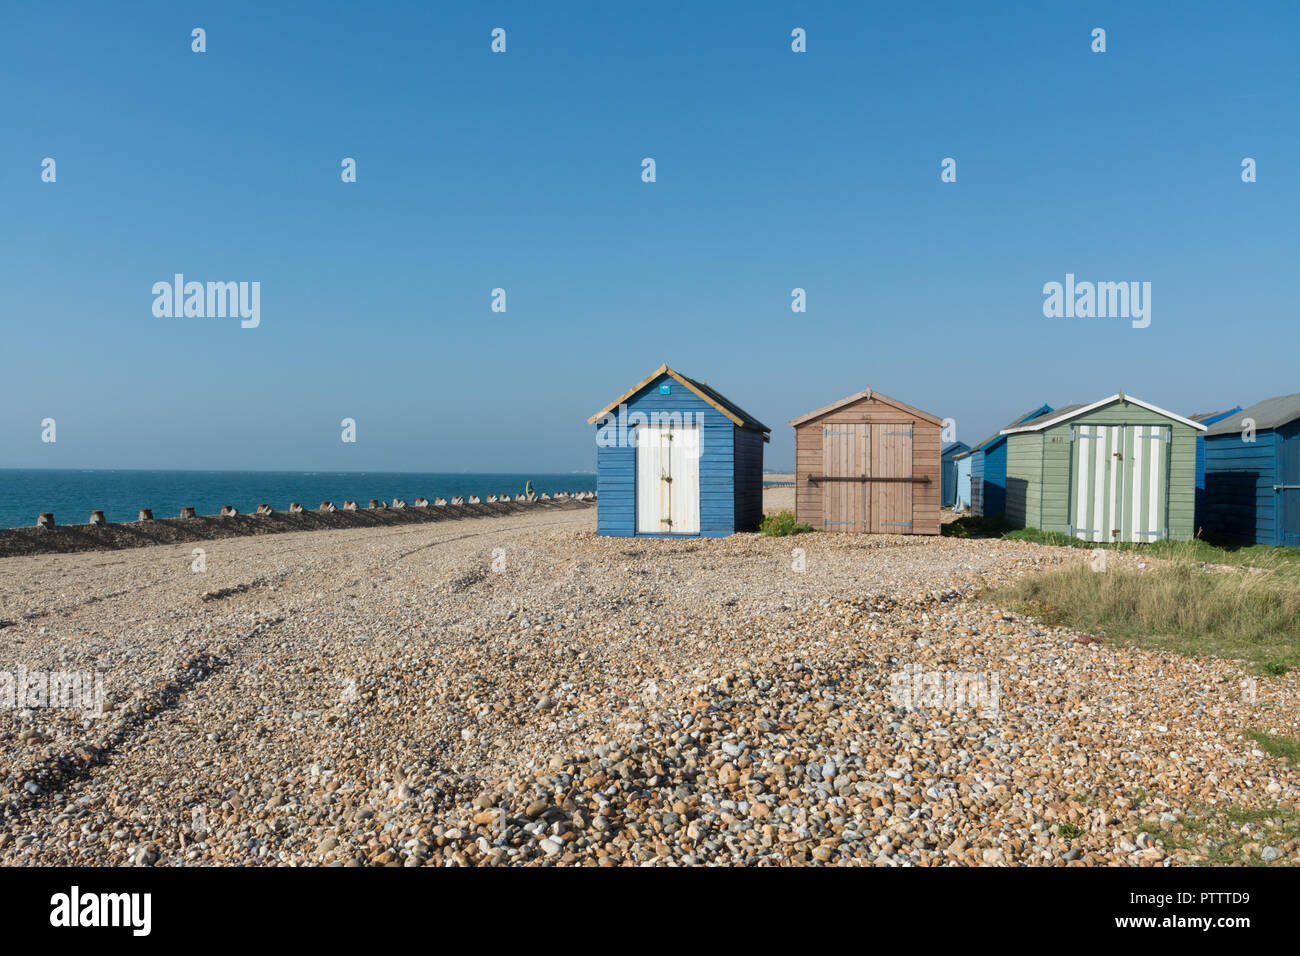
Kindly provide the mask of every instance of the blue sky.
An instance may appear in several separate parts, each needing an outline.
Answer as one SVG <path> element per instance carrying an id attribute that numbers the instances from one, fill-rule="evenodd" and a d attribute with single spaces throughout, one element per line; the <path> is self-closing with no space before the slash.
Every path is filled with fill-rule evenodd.
<path id="1" fill-rule="evenodd" d="M 1300 390 L 1296 341 L 1300 240 L 1298 4 L 1113 4 L 581 4 L 495 4 L 474 12 L 436 4 L 130 4 L 9 2 L 0 13 L 0 467 L 48 467 L 568 471 L 595 467 L 589 415 L 663 362 L 711 384 L 774 428 L 768 467 L 792 462 L 792 417 L 868 386 L 957 422 L 958 437 L 972 443 L 1028 407 L 1096 399 L 1120 390 L 1186 414 Z M 1151 282 L 1152 325 L 1135 330 L 1127 320 L 1044 318 L 1042 285 L 1070 272 L 1082 280 Z M 193 280 L 261 282 L 261 321 L 154 317 L 152 286 L 178 272 Z M 492 28 L 507 29 L 507 53 L 489 52 Z M 790 52 L 792 28 L 807 29 L 808 53 Z M 358 182 L 340 182 L 342 157 L 357 159 Z M 1107 53 L 1090 52 L 1092 28 L 1107 29 Z M 957 159 L 957 183 L 939 182 L 944 157 Z M 790 312 L 793 287 L 807 289 L 807 313 Z M 57 444 L 39 441 L 44 417 L 57 420 Z M 357 443 L 340 442 L 342 418 L 357 420 Z M 1257 160 L 1258 182 L 1241 182 L 1242 157 Z M 207 30 L 207 53 L 190 51 L 193 27 Z M 656 159 L 657 183 L 641 182 L 642 157 Z M 490 311 L 494 287 L 506 288 L 507 313 Z M 57 160 L 57 182 L 41 182 L 42 158 Z"/>

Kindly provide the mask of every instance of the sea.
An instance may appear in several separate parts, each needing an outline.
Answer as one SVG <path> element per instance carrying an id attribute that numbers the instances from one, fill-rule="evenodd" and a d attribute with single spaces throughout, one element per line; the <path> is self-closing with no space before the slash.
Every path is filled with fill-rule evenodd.
<path id="1" fill-rule="evenodd" d="M 232 505 L 241 513 L 251 513 L 263 502 L 278 511 L 287 511 L 292 501 L 314 510 L 323 501 L 331 501 L 340 509 L 347 498 L 364 508 L 371 498 L 391 502 L 395 496 L 412 505 L 416 497 L 480 496 L 524 493 L 526 487 L 537 493 L 595 491 L 595 473 L 458 473 L 217 471 L 0 469 L 0 528 L 35 525 L 39 513 L 53 512 L 56 524 L 86 524 L 93 510 L 102 510 L 109 522 L 134 521 L 140 508 L 151 508 L 155 518 L 178 517 L 183 506 L 193 506 L 199 515 L 218 515 L 223 505 Z"/>

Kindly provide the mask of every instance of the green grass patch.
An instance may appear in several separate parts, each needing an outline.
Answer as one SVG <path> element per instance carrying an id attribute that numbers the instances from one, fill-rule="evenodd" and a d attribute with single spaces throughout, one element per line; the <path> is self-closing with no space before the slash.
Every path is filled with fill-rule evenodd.
<path id="1" fill-rule="evenodd" d="M 1260 545 L 1240 545 L 1227 541 L 1198 538 L 1191 540 L 1162 540 L 1149 543 L 1120 542 L 1116 543 L 1086 541 L 1060 532 L 1044 532 L 1033 528 L 1010 529 L 1001 534 L 1003 538 L 1046 545 L 1070 547 L 1088 550 L 1100 549 L 1132 553 L 1170 560 L 1257 568 L 1292 577 L 1295 583 L 1300 584 L 1300 548 L 1285 548 Z M 1001 518 L 972 520 L 991 522 L 989 528 L 994 528 Z M 971 534 L 959 536 L 982 536 Z"/>
<path id="2" fill-rule="evenodd" d="M 1196 816 L 1188 815 L 1176 824 L 1150 828 L 1146 831 L 1160 840 L 1167 852 L 1181 850 L 1201 855 L 1209 865 L 1290 865 L 1291 861 L 1285 848 L 1300 838 L 1300 812 L 1288 809 L 1274 808 L 1248 810 L 1234 806 L 1225 808 L 1206 808 Z M 1271 864 L 1258 854 L 1269 845 L 1283 854 Z M 1257 844 L 1261 850 L 1247 853 L 1246 844 Z"/>
<path id="3" fill-rule="evenodd" d="M 1157 564 L 1143 571 L 1114 567 L 1094 572 L 1090 563 L 1081 563 L 1027 578 L 987 595 L 986 599 L 1051 624 L 1104 634 L 1111 640 L 1195 656 L 1213 655 L 1249 661 L 1271 674 L 1300 665 L 1300 578 L 1285 566 L 1274 573 L 1246 570 L 1237 572 L 1209 570 L 1186 560 Z"/>
<path id="4" fill-rule="evenodd" d="M 1300 739 L 1286 736 L 1273 735 L 1257 730 L 1247 730 L 1244 735 L 1257 744 L 1260 749 L 1271 755 L 1285 760 L 1295 767 L 1300 767 Z"/>
<path id="5" fill-rule="evenodd" d="M 811 532 L 815 530 L 812 525 L 798 522 L 794 514 L 788 510 L 784 510 L 776 514 L 765 516 L 760 523 L 759 530 L 762 534 L 769 536 L 785 536 Z"/>

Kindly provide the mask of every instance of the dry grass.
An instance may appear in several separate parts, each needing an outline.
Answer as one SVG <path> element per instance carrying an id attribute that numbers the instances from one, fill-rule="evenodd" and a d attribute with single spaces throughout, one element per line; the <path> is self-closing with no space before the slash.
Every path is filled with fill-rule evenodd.
<path id="1" fill-rule="evenodd" d="M 1249 564 L 1243 559 L 1235 569 L 1204 564 L 1203 543 L 1168 543 L 1158 556 L 1174 558 L 1144 570 L 1112 567 L 1096 572 L 1088 562 L 1025 579 L 991 595 L 992 599 L 1052 623 L 1100 633 L 1116 641 L 1196 656 L 1213 655 L 1250 661 L 1269 673 L 1280 673 L 1300 664 L 1300 563 L 1288 554 L 1251 553 Z"/>

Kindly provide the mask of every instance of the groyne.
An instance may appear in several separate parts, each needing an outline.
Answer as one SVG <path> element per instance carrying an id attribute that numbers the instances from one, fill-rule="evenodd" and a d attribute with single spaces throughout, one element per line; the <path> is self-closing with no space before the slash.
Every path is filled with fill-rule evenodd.
<path id="1" fill-rule="evenodd" d="M 261 503 L 253 514 L 243 514 L 233 506 L 223 506 L 223 515 L 195 515 L 192 508 L 183 508 L 179 518 L 155 518 L 149 508 L 141 508 L 136 522 L 103 522 L 102 512 L 94 511 L 88 524 L 57 525 L 54 514 L 42 513 L 36 526 L 0 530 L 0 557 L 121 549 L 285 532 L 390 526 L 534 512 L 549 509 L 573 510 L 594 506 L 595 492 L 579 493 L 510 498 L 494 496 L 445 499 L 435 498 L 433 504 L 420 497 L 412 507 L 399 499 L 395 505 L 376 500 L 371 507 L 343 507 L 327 501 L 309 509 L 296 502 L 283 511 Z"/>

